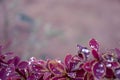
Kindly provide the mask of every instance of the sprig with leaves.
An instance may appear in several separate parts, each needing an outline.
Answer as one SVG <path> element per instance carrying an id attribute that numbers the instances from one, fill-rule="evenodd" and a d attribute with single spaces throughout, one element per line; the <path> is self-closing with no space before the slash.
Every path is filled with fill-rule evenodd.
<path id="1" fill-rule="evenodd" d="M 114 50 L 115 53 L 107 53 L 107 52 L 103 54 L 99 52 L 99 46 L 98 42 L 94 39 L 91 39 L 89 42 L 90 48 L 84 47 L 80 45 L 77 45 L 78 49 L 78 53 L 75 55 L 68 54 L 65 58 L 63 63 L 62 61 L 64 60 L 52 59 L 43 60 L 41 59 L 36 59 L 35 57 L 31 57 L 29 60 L 23 61 L 17 56 L 13 56 L 13 53 L 9 52 L 2 54 L 2 50 L 3 48 L 1 45 L 0 50 L 0 80 L 107 80 L 113 80 L 120 79 L 120 61 L 119 63 L 120 57 L 120 50 L 116 48 Z"/>

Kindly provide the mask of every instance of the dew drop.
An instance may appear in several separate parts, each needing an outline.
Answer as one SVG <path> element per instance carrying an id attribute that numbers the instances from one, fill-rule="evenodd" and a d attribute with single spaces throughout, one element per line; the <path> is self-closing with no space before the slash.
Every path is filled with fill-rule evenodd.
<path id="1" fill-rule="evenodd" d="M 100 64 L 99 67 L 104 67 L 103 64 Z"/>
<path id="2" fill-rule="evenodd" d="M 9 76 L 10 74 L 11 73 L 7 73 L 6 76 Z"/>
<path id="3" fill-rule="evenodd" d="M 90 51 L 88 49 L 84 48 L 82 50 L 83 53 L 89 53 Z"/>
<path id="4" fill-rule="evenodd" d="M 108 67 L 112 67 L 112 64 L 107 64 L 106 66 Z"/>
<path id="5" fill-rule="evenodd" d="M 100 73 L 104 73 L 104 70 L 100 70 Z"/>

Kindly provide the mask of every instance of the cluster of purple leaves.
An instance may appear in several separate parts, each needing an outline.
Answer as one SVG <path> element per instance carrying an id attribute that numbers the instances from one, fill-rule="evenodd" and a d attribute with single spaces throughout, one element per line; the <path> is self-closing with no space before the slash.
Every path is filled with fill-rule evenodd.
<path id="1" fill-rule="evenodd" d="M 52 59 L 44 60 L 39 60 L 33 57 L 26 61 L 22 61 L 18 56 L 12 56 L 12 53 L 10 52 L 3 54 L 2 53 L 2 47 L 0 47 L 0 80 L 105 80 L 103 79 L 112 80 L 116 79 L 120 80 L 120 50 L 116 48 L 114 49 L 114 53 L 110 52 L 102 53 L 100 53 L 99 49 L 99 45 L 97 41 L 95 39 L 92 39 L 89 41 L 90 49 L 86 48 L 88 47 L 85 47 L 78 45 L 77 46 L 79 49 L 77 54 L 75 55 L 68 54 L 63 61 L 57 59 L 51 60 Z"/>

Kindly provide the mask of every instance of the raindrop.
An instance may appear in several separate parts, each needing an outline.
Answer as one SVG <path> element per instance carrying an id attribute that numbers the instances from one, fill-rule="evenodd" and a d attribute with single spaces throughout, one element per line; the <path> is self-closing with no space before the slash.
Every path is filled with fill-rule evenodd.
<path id="1" fill-rule="evenodd" d="M 104 70 L 100 70 L 100 73 L 104 73 Z"/>
<path id="2" fill-rule="evenodd" d="M 99 67 L 104 67 L 103 64 L 100 64 Z"/>
<path id="3" fill-rule="evenodd" d="M 9 76 L 10 74 L 11 73 L 7 73 L 6 76 Z"/>
<path id="4" fill-rule="evenodd" d="M 106 66 L 108 67 L 112 67 L 112 64 L 107 64 Z"/>
<path id="5" fill-rule="evenodd" d="M 96 69 L 96 72 L 100 72 L 100 70 L 98 69 Z"/>
<path id="6" fill-rule="evenodd" d="M 83 53 L 89 53 L 90 51 L 88 49 L 84 48 L 82 50 Z"/>

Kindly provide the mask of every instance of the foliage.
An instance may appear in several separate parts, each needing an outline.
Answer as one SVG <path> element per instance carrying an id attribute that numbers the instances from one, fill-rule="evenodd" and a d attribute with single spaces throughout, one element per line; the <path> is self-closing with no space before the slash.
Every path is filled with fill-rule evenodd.
<path id="1" fill-rule="evenodd" d="M 37 59 L 33 57 L 26 61 L 22 61 L 18 56 L 13 56 L 13 53 L 9 52 L 4 54 L 2 54 L 2 45 L 0 48 L 0 80 L 102 80 L 106 79 L 109 80 L 120 79 L 120 55 L 120 50 L 116 48 L 115 50 L 114 48 L 114 53 L 108 52 L 104 53 L 100 53 L 99 49 L 99 45 L 97 41 L 94 39 L 92 39 L 89 41 L 90 49 L 87 48 L 80 45 L 76 45 L 79 49 L 77 54 L 73 56 L 74 55 L 68 54 L 65 58 L 63 63 L 62 61 L 57 59 L 51 60 L 49 59 L 45 60 Z"/>

